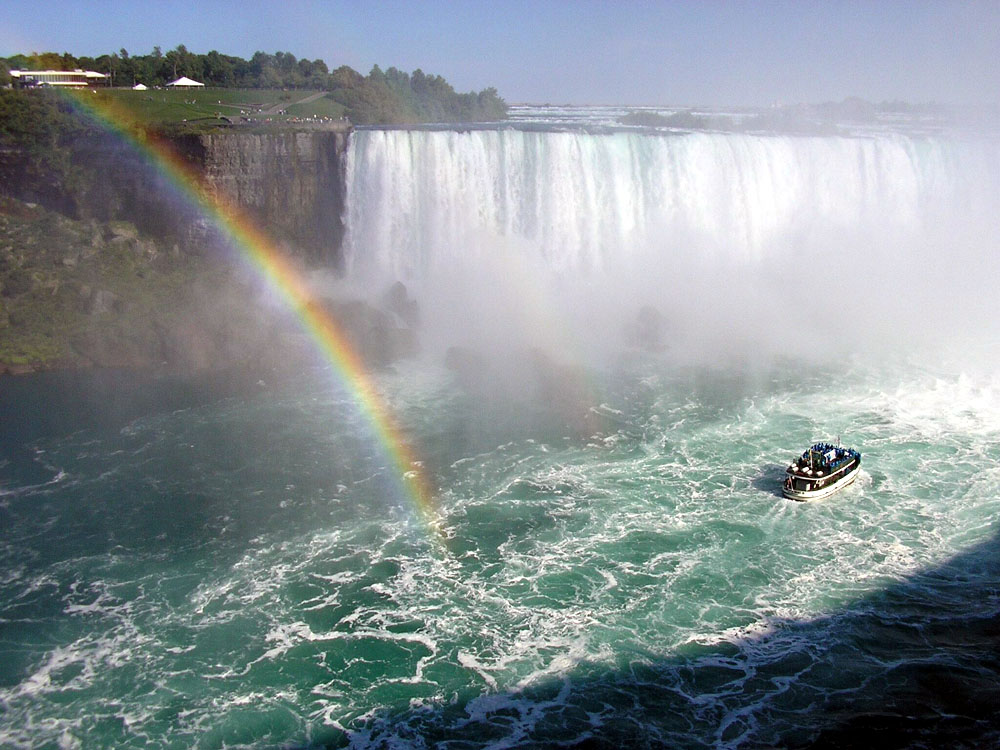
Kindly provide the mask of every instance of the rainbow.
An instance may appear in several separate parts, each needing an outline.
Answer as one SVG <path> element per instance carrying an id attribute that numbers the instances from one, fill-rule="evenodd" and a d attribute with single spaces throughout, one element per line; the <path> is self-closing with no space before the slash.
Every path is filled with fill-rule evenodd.
<path id="1" fill-rule="evenodd" d="M 418 517 L 439 543 L 443 540 L 434 494 L 412 449 L 374 385 L 361 359 L 330 314 L 316 300 L 303 275 L 267 235 L 237 205 L 211 188 L 202 176 L 164 141 L 154 137 L 130 122 L 130 118 L 107 97 L 66 92 L 75 108 L 136 150 L 175 187 L 179 195 L 211 222 L 241 254 L 262 281 L 295 315 L 325 361 L 329 362 L 367 423 L 396 477 L 402 494 L 413 505 Z"/>

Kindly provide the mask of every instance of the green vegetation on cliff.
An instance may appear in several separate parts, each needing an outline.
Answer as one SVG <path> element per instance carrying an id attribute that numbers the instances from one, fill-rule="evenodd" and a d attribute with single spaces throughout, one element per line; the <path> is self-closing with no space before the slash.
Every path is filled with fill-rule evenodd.
<path id="1" fill-rule="evenodd" d="M 96 123 L 74 111 L 71 100 L 50 91 L 22 91 L 0 88 L 0 198 L 16 198 L 30 202 L 44 203 L 47 207 L 71 216 L 76 213 L 73 198 L 87 181 L 93 182 L 101 177 L 82 168 L 74 157 L 74 146 L 100 132 Z"/>
<path id="2" fill-rule="evenodd" d="M 17 68 L 71 70 L 77 68 L 92 69 L 109 74 L 112 86 L 129 89 L 138 82 L 155 89 L 183 75 L 206 84 L 210 91 L 168 92 L 179 95 L 182 101 L 197 101 L 205 104 L 201 117 L 236 115 L 233 105 L 247 113 L 265 105 L 267 110 L 284 109 L 282 116 L 347 118 L 355 124 L 411 124 L 431 122 L 497 121 L 506 117 L 506 104 L 493 87 L 477 92 L 459 93 L 442 77 L 415 70 L 411 75 L 391 67 L 384 71 L 375 65 L 366 77 L 346 65 L 330 71 L 323 60 L 297 59 L 293 54 L 256 52 L 249 60 L 218 53 L 196 54 L 181 46 L 164 54 L 156 47 L 150 55 L 132 56 L 125 50 L 94 58 L 52 53 L 17 55 L 0 60 L 0 70 Z M 191 110 L 157 106 L 174 102 L 158 90 L 129 98 L 135 109 L 153 125 L 193 119 Z M 308 106 L 291 112 L 304 97 L 312 99 Z M 235 97 L 225 90 L 240 91 Z M 287 102 L 288 108 L 276 106 Z"/>
<path id="3" fill-rule="evenodd" d="M 69 102 L 44 92 L 21 92 L 0 88 L 0 193 L 17 192 L 25 186 L 31 191 L 58 186 L 59 192 L 72 191 L 79 175 L 72 162 L 69 146 L 75 140 L 95 129 L 93 124 L 73 113 Z"/>
<path id="4" fill-rule="evenodd" d="M 218 283 L 221 270 L 196 257 L 182 257 L 178 251 L 141 234 L 129 222 L 78 222 L 39 206 L 11 199 L 0 199 L 0 371 L 43 367 L 91 365 L 148 365 L 164 358 L 164 332 L 190 327 L 194 281 L 201 285 Z"/>
<path id="5" fill-rule="evenodd" d="M 391 67 L 384 72 L 376 65 L 366 78 L 344 65 L 331 74 L 331 97 L 343 105 L 350 120 L 358 124 L 404 124 L 426 122 L 466 122 L 499 120 L 506 117 L 506 105 L 493 87 L 476 93 L 458 94 L 441 76 L 427 75 L 418 69 L 411 75 Z"/>

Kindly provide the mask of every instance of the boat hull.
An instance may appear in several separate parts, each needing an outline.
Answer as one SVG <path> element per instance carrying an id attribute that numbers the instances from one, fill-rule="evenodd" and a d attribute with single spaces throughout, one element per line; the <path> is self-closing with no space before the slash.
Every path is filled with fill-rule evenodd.
<path id="1" fill-rule="evenodd" d="M 797 489 L 785 485 L 782 490 L 785 497 L 797 501 L 804 501 L 824 498 L 834 494 L 852 484 L 860 473 L 860 460 L 849 471 L 832 483 L 812 489 Z"/>

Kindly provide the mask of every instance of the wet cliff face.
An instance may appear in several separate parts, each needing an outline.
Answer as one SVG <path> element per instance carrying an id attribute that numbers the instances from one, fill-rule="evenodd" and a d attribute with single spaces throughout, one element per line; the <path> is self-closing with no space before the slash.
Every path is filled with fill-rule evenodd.
<path id="1" fill-rule="evenodd" d="M 307 264 L 341 269 L 342 213 L 344 201 L 344 156 L 350 131 L 345 128 L 318 128 L 313 130 L 259 133 L 229 131 L 217 133 L 183 135 L 168 143 L 203 176 L 211 187 L 244 210 L 257 225 Z M 132 222 L 143 232 L 177 243 L 182 248 L 196 249 L 201 242 L 211 242 L 211 224 L 178 194 L 186 188 L 169 179 L 138 151 L 108 133 L 84 139 L 73 145 L 71 181 L 62 177 L 47 184 L 26 184 L 22 200 L 37 201 L 72 218 Z"/>
<path id="2" fill-rule="evenodd" d="M 288 244 L 294 253 L 300 254 L 311 264 L 341 268 L 342 212 L 344 201 L 343 167 L 348 131 L 316 130 L 301 132 L 207 134 L 193 137 L 182 145 L 192 157 L 200 159 L 202 170 L 210 185 L 245 210 L 273 237 Z"/>

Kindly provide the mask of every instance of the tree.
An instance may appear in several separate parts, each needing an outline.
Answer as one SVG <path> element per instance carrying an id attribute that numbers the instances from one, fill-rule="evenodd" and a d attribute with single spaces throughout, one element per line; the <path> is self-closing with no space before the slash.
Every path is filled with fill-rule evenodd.
<path id="1" fill-rule="evenodd" d="M 338 68 L 330 74 L 329 86 L 331 90 L 342 89 L 350 89 L 360 87 L 364 80 L 361 74 L 348 66 L 345 65 Z"/>
<path id="2" fill-rule="evenodd" d="M 173 80 L 183 76 L 196 79 L 203 77 L 203 70 L 200 59 L 188 51 L 184 45 L 180 44 L 173 50 L 168 51 L 165 56 L 166 68 L 161 67 L 161 72 L 167 72 L 167 77 Z"/>
<path id="3" fill-rule="evenodd" d="M 282 88 L 283 80 L 279 72 L 273 66 L 267 65 L 262 71 L 258 79 L 257 86 L 264 88 Z"/>
<path id="4" fill-rule="evenodd" d="M 41 53 L 33 52 L 28 57 L 28 63 L 26 67 L 32 70 L 63 70 L 63 61 L 62 56 L 54 52 L 45 52 Z"/>
<path id="5" fill-rule="evenodd" d="M 165 54 L 154 58 L 154 73 L 157 83 L 160 84 L 177 79 L 175 68 L 176 60 L 176 54 L 173 50 Z"/>
<path id="6" fill-rule="evenodd" d="M 146 85 L 154 85 L 156 77 L 155 75 L 154 58 L 148 55 L 130 58 L 134 83 L 142 83 Z"/>
<path id="7" fill-rule="evenodd" d="M 204 76 L 204 69 L 202 60 L 202 56 L 190 53 L 182 43 L 176 48 L 178 65 L 178 70 L 179 76 L 184 76 L 200 81 Z"/>
<path id="8" fill-rule="evenodd" d="M 96 59 L 94 69 L 108 75 L 110 84 L 114 87 L 119 71 L 119 58 L 116 52 L 111 55 L 102 55 Z"/>
<path id="9" fill-rule="evenodd" d="M 250 62 L 242 58 L 227 56 L 225 57 L 233 67 L 235 81 L 237 86 L 248 87 L 252 86 L 252 77 L 251 73 Z"/>
<path id="10" fill-rule="evenodd" d="M 180 77 L 184 76 L 195 79 L 199 79 L 203 77 L 203 70 L 200 59 L 196 56 L 190 53 L 183 44 L 179 44 L 175 49 L 168 52 L 165 57 L 169 64 L 171 80 L 175 80 Z"/>
<path id="11" fill-rule="evenodd" d="M 272 56 L 261 51 L 256 51 L 249 62 L 249 75 L 246 85 L 253 87 L 261 87 L 265 85 L 262 82 L 263 77 L 266 70 L 274 67 L 274 62 Z"/>
<path id="12" fill-rule="evenodd" d="M 121 82 L 124 85 L 135 85 L 136 81 L 136 74 L 135 63 L 130 57 L 128 51 L 124 48 L 119 49 L 119 66 Z"/>
<path id="13" fill-rule="evenodd" d="M 301 77 L 302 85 L 311 88 L 323 88 L 328 74 L 328 70 L 326 65 L 320 58 L 313 61 L 304 58 L 298 61 L 298 72 Z"/>
<path id="14" fill-rule="evenodd" d="M 29 60 L 24 54 L 18 54 L 7 58 L 6 60 L 9 70 L 23 69 L 27 69 L 29 65 Z"/>
<path id="15" fill-rule="evenodd" d="M 209 85 L 224 87 L 230 87 L 234 85 L 236 78 L 234 68 L 231 62 L 217 51 L 213 50 L 203 57 L 204 82 Z"/>

